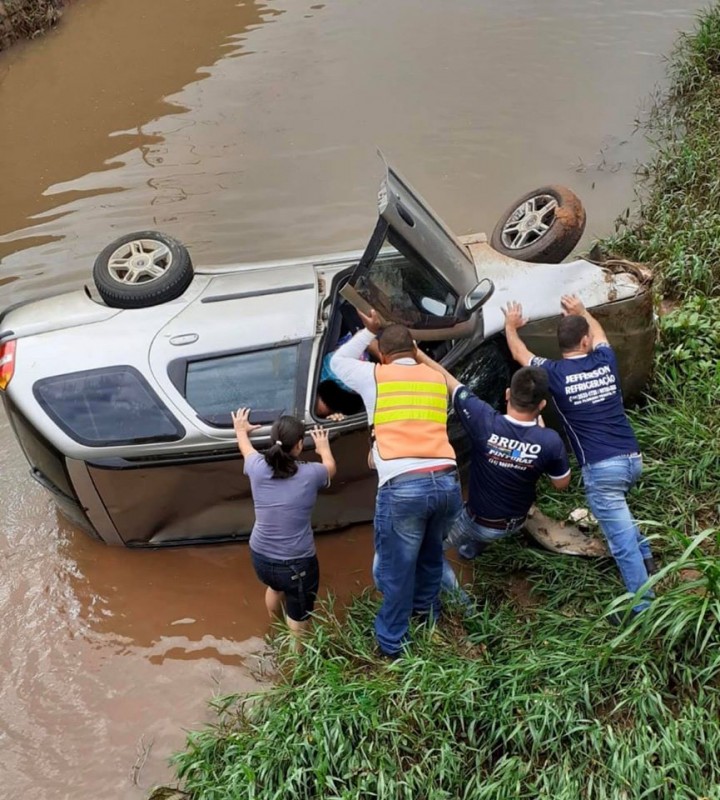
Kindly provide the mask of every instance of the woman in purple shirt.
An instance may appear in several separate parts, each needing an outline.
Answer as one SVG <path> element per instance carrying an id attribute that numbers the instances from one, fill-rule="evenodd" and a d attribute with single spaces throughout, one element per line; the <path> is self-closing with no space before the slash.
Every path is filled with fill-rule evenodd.
<path id="1" fill-rule="evenodd" d="M 319 584 L 319 570 L 311 522 L 311 516 L 319 489 L 328 487 L 337 470 L 329 444 L 327 430 L 316 426 L 310 433 L 322 463 L 297 461 L 302 452 L 305 429 L 304 423 L 292 416 L 281 416 L 271 428 L 272 446 L 263 454 L 258 453 L 250 442 L 249 433 L 261 426 L 249 423 L 250 408 L 242 408 L 232 415 L 239 448 L 245 460 L 244 471 L 250 481 L 256 518 L 249 542 L 251 557 L 256 574 L 262 583 L 266 585 L 265 602 L 270 617 L 281 616 L 284 608 L 288 626 L 294 635 L 299 636 L 307 626 L 313 610 Z"/>

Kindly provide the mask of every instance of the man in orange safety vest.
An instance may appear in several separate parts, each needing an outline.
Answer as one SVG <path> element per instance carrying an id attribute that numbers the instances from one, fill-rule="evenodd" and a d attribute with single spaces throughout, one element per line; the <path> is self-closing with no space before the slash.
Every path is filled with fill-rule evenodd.
<path id="1" fill-rule="evenodd" d="M 333 354 L 330 364 L 336 376 L 362 397 L 373 434 L 372 453 L 379 480 L 375 514 L 375 581 L 384 599 L 375 621 L 375 633 L 381 653 L 392 658 L 398 656 L 406 642 L 411 615 L 435 619 L 439 611 L 439 594 L 443 568 L 443 538 L 462 505 L 455 454 L 447 435 L 448 389 L 444 376 L 426 365 L 418 363 L 415 344 L 408 328 L 394 324 L 382 329 L 375 311 L 369 316 L 360 314 L 365 326 Z M 377 335 L 380 357 L 379 365 L 362 360 L 361 356 Z"/>

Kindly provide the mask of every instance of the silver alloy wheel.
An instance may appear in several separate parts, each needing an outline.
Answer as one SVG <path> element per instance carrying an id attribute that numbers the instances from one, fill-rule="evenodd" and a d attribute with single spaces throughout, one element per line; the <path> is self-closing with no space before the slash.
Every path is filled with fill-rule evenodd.
<path id="1" fill-rule="evenodd" d="M 514 250 L 530 245 L 542 237 L 550 228 L 555 216 L 555 210 L 558 206 L 557 200 L 549 194 L 541 194 L 527 200 L 515 209 L 503 227 L 501 236 L 503 245 L 509 249 Z"/>
<path id="2" fill-rule="evenodd" d="M 123 285 L 132 284 L 147 284 L 164 276 L 172 263 L 172 254 L 168 246 L 162 242 L 151 239 L 138 239 L 122 244 L 109 256 L 107 268 L 108 273 L 114 280 Z"/>

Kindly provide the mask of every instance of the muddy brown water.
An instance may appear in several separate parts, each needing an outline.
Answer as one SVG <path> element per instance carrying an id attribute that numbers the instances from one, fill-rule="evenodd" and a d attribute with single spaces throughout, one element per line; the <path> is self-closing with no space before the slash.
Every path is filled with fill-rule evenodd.
<path id="1" fill-rule="evenodd" d="M 183 239 L 198 264 L 276 258 L 360 247 L 371 230 L 380 166 L 374 151 L 379 145 L 456 231 L 490 230 L 502 209 L 529 188 L 552 181 L 570 185 L 584 200 L 589 218 L 587 238 L 611 231 L 613 219 L 632 199 L 633 168 L 646 151 L 632 127 L 642 101 L 663 76 L 662 56 L 703 3 L 666 0 L 512 0 L 296 2 L 77 0 L 54 33 L 0 55 L 0 306 L 88 281 L 94 255 L 112 238 L 130 230 L 157 228 Z M 0 550 L 0 773 L 4 798 L 136 798 L 171 775 L 165 760 L 183 744 L 184 730 L 211 719 L 205 702 L 215 692 L 244 691 L 262 685 L 265 609 L 243 545 L 132 553 L 91 542 L 57 516 L 47 495 L 33 483 L 3 416 L 0 420 L 0 463 L 4 484 Z M 345 600 L 368 583 L 372 532 L 359 528 L 318 539 L 324 586 Z"/>

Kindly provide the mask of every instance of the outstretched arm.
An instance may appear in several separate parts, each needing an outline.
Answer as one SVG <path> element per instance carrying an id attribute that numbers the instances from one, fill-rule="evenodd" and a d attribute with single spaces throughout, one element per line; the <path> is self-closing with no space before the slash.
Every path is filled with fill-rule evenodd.
<path id="1" fill-rule="evenodd" d="M 366 327 L 357 332 L 350 340 L 338 348 L 332 355 L 330 361 L 330 367 L 337 378 L 362 396 L 364 401 L 370 387 L 374 392 L 374 364 L 361 360 L 364 353 L 371 345 L 380 329 L 380 323 L 377 313 L 373 310 L 369 316 L 358 312 Z"/>
<path id="2" fill-rule="evenodd" d="M 522 327 L 527 323 L 527 319 L 523 317 L 522 307 L 519 302 L 511 301 L 502 309 L 505 317 L 505 333 L 508 346 L 513 357 L 521 366 L 528 366 L 535 356 L 526 346 L 518 334 L 518 329 Z"/>
<path id="3" fill-rule="evenodd" d="M 585 307 L 581 299 L 576 294 L 562 296 L 561 303 L 564 315 L 575 315 L 582 316 L 587 320 L 592 337 L 594 346 L 601 344 L 609 344 L 607 336 L 602 326 L 590 313 Z"/>
<path id="4" fill-rule="evenodd" d="M 328 429 L 317 426 L 309 432 L 315 444 L 316 451 L 320 458 L 322 463 L 326 467 L 328 474 L 328 479 L 332 480 L 337 471 L 336 463 L 330 447 L 328 436 Z"/>
<path id="5" fill-rule="evenodd" d="M 422 363 L 434 369 L 444 376 L 447 384 L 449 393 L 451 397 L 455 391 L 461 384 L 454 376 L 438 363 L 418 348 L 416 348 L 416 353 L 415 358 L 418 363 Z"/>
<path id="6" fill-rule="evenodd" d="M 232 421 L 237 438 L 239 449 L 245 459 L 252 454 L 257 452 L 250 442 L 249 433 L 261 427 L 260 425 L 254 425 L 249 422 L 250 408 L 241 408 L 236 412 L 231 412 Z"/>

